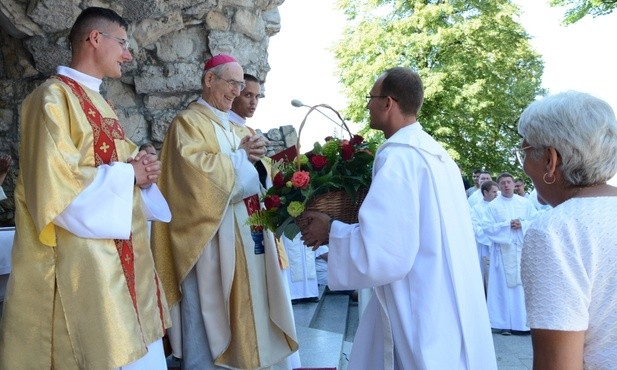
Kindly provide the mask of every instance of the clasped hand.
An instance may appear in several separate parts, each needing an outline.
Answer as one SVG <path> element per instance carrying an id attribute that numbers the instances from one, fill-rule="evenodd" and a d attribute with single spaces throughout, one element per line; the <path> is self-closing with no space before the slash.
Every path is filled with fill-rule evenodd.
<path id="1" fill-rule="evenodd" d="M 254 135 L 248 135 L 242 138 L 239 146 L 240 149 L 244 149 L 250 162 L 253 163 L 259 160 L 264 157 L 267 152 L 267 146 L 270 144 L 268 140 L 260 135 L 256 134 Z"/>
<path id="2" fill-rule="evenodd" d="M 145 150 L 141 150 L 134 158 L 130 158 L 126 161 L 133 166 L 135 177 L 135 184 L 141 188 L 147 188 L 157 181 L 161 173 L 161 163 L 155 154 L 148 154 Z"/>

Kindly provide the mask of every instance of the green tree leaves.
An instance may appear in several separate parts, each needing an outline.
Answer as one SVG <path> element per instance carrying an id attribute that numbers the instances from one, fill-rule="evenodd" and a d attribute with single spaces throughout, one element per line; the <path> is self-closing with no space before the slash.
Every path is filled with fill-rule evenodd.
<path id="1" fill-rule="evenodd" d="M 518 117 L 524 108 L 538 96 L 545 93 L 541 86 L 543 63 L 540 56 L 530 47 L 528 35 L 514 19 L 519 9 L 508 0 L 478 1 L 435 0 L 431 1 L 377 0 L 340 0 L 340 5 L 349 19 L 349 26 L 345 29 L 343 39 L 336 48 L 335 55 L 339 63 L 340 79 L 350 97 L 346 115 L 354 121 L 363 123 L 366 131 L 368 127 L 368 114 L 364 97 L 371 88 L 375 80 L 385 69 L 396 66 L 406 66 L 418 71 L 423 80 L 425 91 L 425 101 L 418 118 L 424 128 L 446 147 L 452 156 L 467 173 L 473 168 L 486 168 L 496 173 L 502 171 L 519 172 L 511 151 L 519 142 L 516 126 Z"/>
<path id="2" fill-rule="evenodd" d="M 564 25 L 572 24 L 578 21 L 587 15 L 598 16 L 609 14 L 617 7 L 617 0 L 550 0 L 550 6 L 571 6 L 571 8 L 566 11 L 563 21 Z"/>

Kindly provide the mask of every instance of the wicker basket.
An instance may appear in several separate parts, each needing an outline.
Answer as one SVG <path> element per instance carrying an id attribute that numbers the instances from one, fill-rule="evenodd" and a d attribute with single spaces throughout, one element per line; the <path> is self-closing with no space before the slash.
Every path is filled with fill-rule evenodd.
<path id="1" fill-rule="evenodd" d="M 368 189 L 360 189 L 356 194 L 356 198 L 352 198 L 345 190 L 336 190 L 315 196 L 307 205 L 305 211 L 316 211 L 325 213 L 334 219 L 348 223 L 357 223 L 359 209 L 367 193 Z M 340 127 L 345 129 L 352 139 L 353 135 L 345 122 L 337 111 L 328 105 L 324 104 L 320 104 L 311 107 L 301 123 L 298 133 L 298 138 L 296 146 L 298 154 L 300 151 L 300 139 L 303 128 L 310 113 L 316 110 L 321 113 L 317 108 L 322 107 L 332 110 L 338 117 L 342 123 Z M 301 215 L 295 219 L 296 224 L 301 227 L 310 221 Z M 298 163 L 298 169 L 300 169 L 300 163 Z"/>
<path id="2" fill-rule="evenodd" d="M 337 220 L 352 224 L 358 222 L 358 215 L 360 207 L 367 193 L 367 189 L 362 189 L 357 192 L 355 200 L 351 198 L 347 192 L 343 190 L 332 191 L 316 196 L 307 206 L 305 210 L 322 212 Z M 303 225 L 306 221 L 301 214 L 296 220 L 298 226 Z"/>

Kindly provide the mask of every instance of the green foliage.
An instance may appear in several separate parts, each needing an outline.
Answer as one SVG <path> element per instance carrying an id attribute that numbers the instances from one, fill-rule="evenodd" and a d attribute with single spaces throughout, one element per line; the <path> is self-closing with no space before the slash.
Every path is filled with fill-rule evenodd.
<path id="1" fill-rule="evenodd" d="M 345 115 L 364 125 L 363 134 L 368 135 L 368 113 L 364 96 L 368 93 L 377 77 L 386 69 L 397 66 L 409 67 L 418 72 L 424 81 L 425 101 L 418 118 L 425 130 L 443 145 L 467 174 L 474 168 L 486 168 L 495 173 L 505 171 L 517 174 L 521 172 L 510 150 L 519 143 L 516 127 L 518 117 L 524 108 L 538 96 L 546 93 L 541 87 L 543 64 L 540 56 L 530 47 L 528 34 L 514 19 L 519 9 L 508 0 L 480 1 L 440 1 L 436 0 L 414 1 L 392 0 L 338 0 L 347 17 L 349 23 L 335 51 L 341 81 L 351 99 Z"/>
<path id="2" fill-rule="evenodd" d="M 566 25 L 572 24 L 578 21 L 587 15 L 591 15 L 594 17 L 609 14 L 617 7 L 617 0 L 550 0 L 549 2 L 551 6 L 572 6 L 566 12 L 562 23 Z"/>

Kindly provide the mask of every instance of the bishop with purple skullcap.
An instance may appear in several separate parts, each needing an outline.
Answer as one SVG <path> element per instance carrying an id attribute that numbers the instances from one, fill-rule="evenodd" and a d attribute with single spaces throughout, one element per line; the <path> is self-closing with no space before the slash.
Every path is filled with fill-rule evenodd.
<path id="1" fill-rule="evenodd" d="M 204 70 L 208 70 L 223 64 L 235 62 L 239 62 L 232 56 L 227 54 L 219 54 L 217 55 L 212 57 L 208 60 L 206 62 L 204 68 Z"/>

